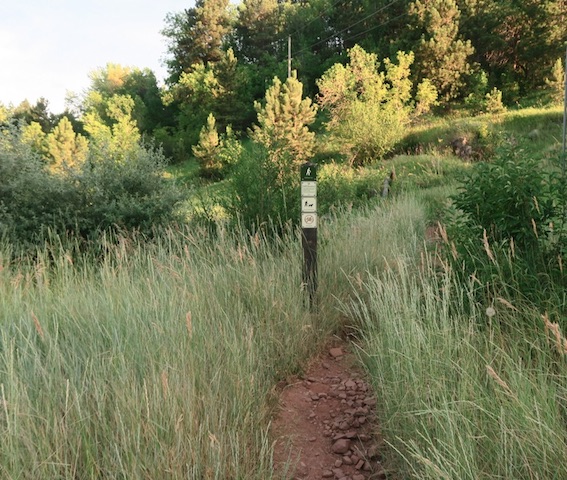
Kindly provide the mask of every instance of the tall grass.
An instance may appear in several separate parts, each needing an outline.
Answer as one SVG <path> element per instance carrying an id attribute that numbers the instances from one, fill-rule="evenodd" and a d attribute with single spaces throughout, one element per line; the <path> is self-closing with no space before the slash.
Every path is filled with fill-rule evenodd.
<path id="1" fill-rule="evenodd" d="M 128 237 L 103 244 L 104 258 L 79 257 L 72 245 L 54 243 L 31 259 L 12 260 L 5 246 L 0 252 L 0 478 L 13 479 L 144 479 L 166 478 L 179 479 L 268 479 L 273 477 L 269 425 L 275 406 L 275 383 L 298 370 L 341 324 L 335 298 L 347 298 L 351 286 L 346 276 L 381 268 L 404 229 L 408 234 L 423 227 L 424 218 L 416 200 L 404 199 L 368 211 L 321 221 L 319 314 L 310 314 L 304 305 L 301 288 L 301 246 L 298 235 L 292 232 L 278 239 L 219 229 L 214 239 L 205 231 L 170 231 L 148 244 Z"/>
<path id="2" fill-rule="evenodd" d="M 450 270 L 425 254 L 420 265 L 403 262 L 395 262 L 385 272 L 371 277 L 362 296 L 344 310 L 358 321 L 363 344 L 359 352 L 379 398 L 379 416 L 382 433 L 388 445 L 391 468 L 397 472 L 396 478 L 473 480 L 484 479 L 567 479 L 567 429 L 565 424 L 567 385 L 564 339 L 555 324 L 535 310 L 521 311 L 505 299 L 497 299 L 494 305 L 478 305 L 473 297 L 472 286 L 459 284 Z"/>

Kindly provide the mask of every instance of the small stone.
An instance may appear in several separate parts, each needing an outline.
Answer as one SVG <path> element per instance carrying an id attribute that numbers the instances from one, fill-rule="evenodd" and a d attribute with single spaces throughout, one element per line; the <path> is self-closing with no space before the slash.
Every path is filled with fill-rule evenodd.
<path id="1" fill-rule="evenodd" d="M 309 440 L 309 442 L 315 442 L 317 439 L 317 437 L 310 437 Z"/>
<path id="2" fill-rule="evenodd" d="M 357 470 L 361 470 L 364 466 L 365 464 L 364 460 L 359 460 L 355 466 L 355 467 Z"/>
<path id="3" fill-rule="evenodd" d="M 353 462 L 350 456 L 343 456 L 342 459 L 344 464 L 347 465 L 352 465 L 353 463 Z"/>
<path id="4" fill-rule="evenodd" d="M 350 448 L 351 444 L 351 440 L 347 439 L 339 439 L 335 441 L 335 442 L 332 446 L 332 452 L 336 454 L 344 454 L 348 452 Z"/>
<path id="5" fill-rule="evenodd" d="M 371 397 L 368 397 L 363 400 L 364 404 L 370 406 L 375 406 L 377 402 L 376 403 L 376 399 Z"/>
<path id="6" fill-rule="evenodd" d="M 345 383 L 345 387 L 348 389 L 353 390 L 351 389 L 356 389 L 356 383 L 354 381 L 350 380 L 349 380 Z"/>
<path id="7" fill-rule="evenodd" d="M 312 419 L 316 417 L 316 414 L 313 412 L 311 412 L 308 417 L 310 419 Z"/>
<path id="8" fill-rule="evenodd" d="M 332 470 L 333 473 L 337 479 L 342 479 L 345 475 L 343 470 L 339 468 L 336 468 Z"/>
<path id="9" fill-rule="evenodd" d="M 337 348 L 331 348 L 329 351 L 330 356 L 334 358 L 342 357 L 344 353 L 340 347 L 335 347 Z"/>
<path id="10" fill-rule="evenodd" d="M 364 463 L 363 470 L 366 471 L 371 471 L 371 466 L 369 462 L 367 461 L 365 462 Z"/>
<path id="11" fill-rule="evenodd" d="M 332 471 L 328 470 L 324 470 L 322 473 L 322 478 L 332 478 L 334 475 Z"/>
<path id="12" fill-rule="evenodd" d="M 336 468 L 340 468 L 343 464 L 342 460 L 338 459 L 337 459 L 334 464 L 334 465 Z"/>
<path id="13" fill-rule="evenodd" d="M 320 398 L 318 394 L 316 393 L 315 393 L 311 395 L 311 400 L 314 401 L 318 401 Z"/>

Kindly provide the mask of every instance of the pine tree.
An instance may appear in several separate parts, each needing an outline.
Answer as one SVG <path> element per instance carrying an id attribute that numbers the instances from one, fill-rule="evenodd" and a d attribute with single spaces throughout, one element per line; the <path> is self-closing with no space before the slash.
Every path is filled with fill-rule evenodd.
<path id="1" fill-rule="evenodd" d="M 303 86 L 296 76 L 296 72 L 283 83 L 275 76 L 272 86 L 268 89 L 265 96 L 266 102 L 263 106 L 258 102 L 254 102 L 258 117 L 258 125 L 255 125 L 250 133 L 252 139 L 256 142 L 265 146 L 275 161 L 281 161 L 285 157 L 290 156 L 293 163 L 298 164 L 302 163 L 312 156 L 314 148 L 314 133 L 309 130 L 308 126 L 314 122 L 317 108 L 308 97 L 303 100 Z"/>
<path id="2" fill-rule="evenodd" d="M 47 135 L 46 142 L 46 147 L 51 161 L 50 170 L 57 172 L 63 172 L 67 169 L 80 165 L 86 159 L 88 148 L 88 142 L 85 137 L 79 135 L 74 132 L 72 124 L 67 117 L 63 117 L 50 134 Z"/>
<path id="3" fill-rule="evenodd" d="M 464 83 L 463 79 L 470 73 L 469 57 L 474 53 L 474 49 L 470 41 L 459 39 L 459 25 L 460 11 L 455 0 L 416 0 L 410 6 L 409 12 L 416 18 L 418 25 L 423 31 L 419 46 L 416 51 L 416 63 L 420 79 L 429 79 L 437 89 L 439 95 L 448 101 L 458 95 Z"/>
<path id="4" fill-rule="evenodd" d="M 220 144 L 220 141 L 216 126 L 216 120 L 213 114 L 211 112 L 208 116 L 206 125 L 202 127 L 199 136 L 199 141 L 197 145 L 192 146 L 192 150 L 194 155 L 197 159 L 201 167 L 202 173 L 206 176 L 214 176 L 215 172 L 220 171 L 221 166 L 218 161 L 218 152 Z"/>
<path id="5" fill-rule="evenodd" d="M 277 54 L 279 49 L 278 37 L 281 29 L 278 2 L 277 0 L 243 0 L 238 9 L 238 18 L 235 27 L 235 49 L 239 57 L 245 61 L 251 63 L 262 63 L 266 59 Z"/>
<path id="6" fill-rule="evenodd" d="M 194 8 L 187 9 L 182 12 L 170 14 L 166 17 L 166 28 L 161 32 L 169 41 L 169 52 L 173 58 L 167 60 L 170 76 L 169 80 L 172 84 L 177 82 L 183 72 L 189 71 L 190 67 L 196 64 L 205 64 L 219 61 L 222 57 L 224 44 L 231 29 L 229 12 L 228 8 L 229 0 L 197 0 Z"/>

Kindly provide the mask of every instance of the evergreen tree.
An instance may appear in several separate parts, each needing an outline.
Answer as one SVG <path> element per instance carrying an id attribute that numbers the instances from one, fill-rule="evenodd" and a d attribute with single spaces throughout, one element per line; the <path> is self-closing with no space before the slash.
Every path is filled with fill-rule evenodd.
<path id="1" fill-rule="evenodd" d="M 183 72 L 188 72 L 191 67 L 198 63 L 218 62 L 222 57 L 223 48 L 231 28 L 230 13 L 228 8 L 230 0 L 197 0 L 195 7 L 178 13 L 170 13 L 166 18 L 166 28 L 161 32 L 169 41 L 169 52 L 172 56 L 167 60 L 170 76 L 169 81 L 172 85 L 179 80 Z"/>
<path id="2" fill-rule="evenodd" d="M 140 142 L 141 136 L 136 124 L 132 117 L 132 113 L 134 106 L 134 102 L 130 96 L 114 95 L 109 100 L 105 114 L 112 122 L 110 125 L 103 121 L 96 111 L 90 111 L 85 114 L 84 119 L 84 127 L 89 136 L 91 151 L 100 156 L 104 156 L 107 152 L 115 158 L 120 159 L 125 159 L 133 153 L 137 152 L 140 146 Z"/>
<path id="3" fill-rule="evenodd" d="M 474 58 L 488 74 L 493 84 L 502 88 L 504 94 L 511 100 L 517 100 L 519 96 L 536 87 L 544 85 L 545 79 L 557 58 L 564 55 L 564 46 L 567 39 L 567 3 L 563 0 L 461 0 L 461 6 L 464 16 L 462 31 L 465 36 L 473 41 L 477 53 Z"/>
<path id="4" fill-rule="evenodd" d="M 411 112 L 410 93 L 412 85 L 409 79 L 411 65 L 413 61 L 413 53 L 398 52 L 398 64 L 385 60 L 386 72 L 380 72 L 376 54 L 367 52 L 357 45 L 348 51 L 349 63 L 345 66 L 337 63 L 327 71 L 318 82 L 320 91 L 319 102 L 322 108 L 328 111 L 329 119 L 326 125 L 328 130 L 338 141 L 342 152 L 352 164 L 361 164 L 373 162 L 388 153 L 402 136 L 405 126 L 409 121 Z"/>
<path id="5" fill-rule="evenodd" d="M 298 80 L 294 71 L 292 76 L 283 83 L 275 76 L 272 86 L 267 90 L 264 105 L 259 102 L 255 102 L 255 106 L 258 116 L 258 125 L 254 126 L 250 133 L 251 139 L 267 148 L 274 162 L 279 162 L 286 158 L 290 158 L 292 163 L 301 164 L 312 156 L 314 147 L 314 133 L 309 130 L 308 126 L 314 122 L 317 109 L 309 98 L 303 98 L 303 84 Z"/>
<path id="6" fill-rule="evenodd" d="M 282 20 L 278 0 L 244 0 L 238 7 L 238 15 L 234 35 L 234 48 L 239 58 L 246 62 L 257 64 L 269 63 L 275 57 L 276 61 L 284 58 L 287 51 L 287 39 L 281 35 Z"/>
<path id="7" fill-rule="evenodd" d="M 551 70 L 551 74 L 550 78 L 546 78 L 545 82 L 550 89 L 551 93 L 552 100 L 557 103 L 561 103 L 564 99 L 565 93 L 565 69 L 561 58 L 558 58 Z"/>
<path id="8" fill-rule="evenodd" d="M 447 101 L 458 96 L 464 83 L 464 79 L 470 72 L 469 57 L 473 54 L 474 49 L 470 41 L 460 40 L 459 35 L 459 25 L 460 11 L 455 0 L 416 0 L 410 6 L 410 12 L 423 32 L 419 46 L 416 50 L 416 66 L 420 79 L 429 79 L 435 86 L 439 94 Z"/>
<path id="9" fill-rule="evenodd" d="M 119 64 L 109 63 L 104 67 L 90 72 L 91 83 L 83 102 L 83 111 L 96 111 L 100 119 L 109 126 L 112 124 L 113 120 L 107 116 L 108 104 L 111 98 L 115 95 L 129 96 L 134 102 L 131 115 L 142 133 L 151 133 L 158 125 L 166 123 L 165 114 L 165 108 L 163 104 L 155 75 L 150 69 L 141 69 L 123 66 Z"/>
<path id="10" fill-rule="evenodd" d="M 63 117 L 53 130 L 46 138 L 46 145 L 47 155 L 50 160 L 50 169 L 55 172 L 63 172 L 70 168 L 76 167 L 84 162 L 87 156 L 88 150 L 88 142 L 86 138 L 75 133 L 72 125 L 68 118 Z"/>

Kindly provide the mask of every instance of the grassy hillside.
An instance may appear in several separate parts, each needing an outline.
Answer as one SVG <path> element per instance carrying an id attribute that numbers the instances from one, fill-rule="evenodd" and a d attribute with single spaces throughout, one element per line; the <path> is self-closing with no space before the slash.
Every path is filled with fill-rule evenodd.
<path id="1" fill-rule="evenodd" d="M 459 273 L 439 241 L 425 237 L 428 224 L 445 216 L 448 195 L 456 190 L 459 176 L 479 159 L 456 159 L 449 149 L 454 136 L 470 132 L 472 145 L 486 157 L 502 138 L 551 169 L 558 166 L 560 119 L 558 110 L 534 110 L 470 119 L 440 120 L 410 132 L 394 157 L 366 170 L 329 170 L 329 184 L 344 196 L 321 220 L 319 260 L 319 312 L 309 314 L 301 287 L 301 242 L 297 231 L 265 236 L 219 226 L 214 232 L 192 226 L 167 231 L 150 242 L 139 237 L 121 237 L 102 244 L 103 257 L 81 252 L 75 245 L 55 242 L 27 258 L 14 258 L 7 245 L 0 247 L 0 477 L 10 479 L 60 478 L 65 479 L 156 478 L 273 479 L 269 430 L 277 382 L 298 371 L 332 333 L 356 332 L 360 356 L 379 399 L 379 421 L 393 478 L 469 479 L 567 478 L 566 379 L 564 322 L 562 311 L 546 311 L 535 303 L 520 302 Z M 394 168 L 398 175 L 388 200 L 373 197 L 366 208 L 361 200 L 370 180 L 376 183 Z"/>

